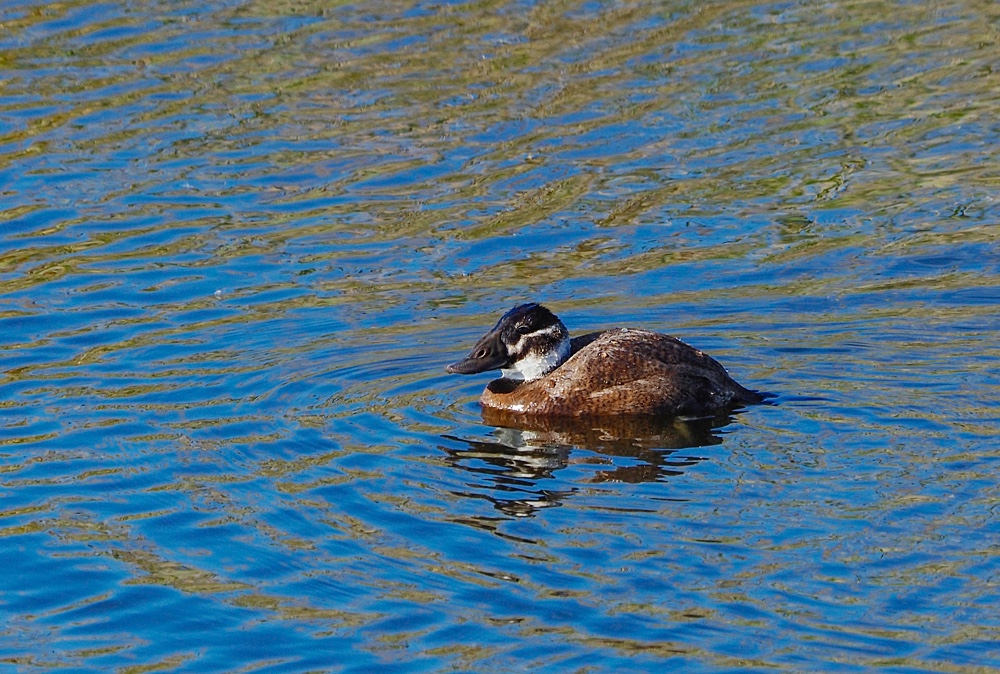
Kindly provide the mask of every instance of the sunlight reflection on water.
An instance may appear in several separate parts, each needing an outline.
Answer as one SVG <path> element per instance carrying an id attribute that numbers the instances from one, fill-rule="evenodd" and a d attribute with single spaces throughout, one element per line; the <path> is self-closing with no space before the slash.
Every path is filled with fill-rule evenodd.
<path id="1" fill-rule="evenodd" d="M 994 20 L 988 3 L 779 5 L 721 2 L 661 6 L 653 3 L 276 5 L 260 3 L 152 6 L 20 3 L 1 10 L 5 78 L 0 129 L 0 560 L 4 565 L 0 661 L 20 669 L 322 670 L 629 671 L 956 669 L 1000 667 L 997 606 L 998 275 Z M 775 401 L 714 422 L 637 428 L 530 428 L 482 417 L 476 400 L 487 378 L 457 378 L 442 371 L 505 310 L 523 299 L 548 302 L 575 334 L 619 324 L 671 332 L 723 361 L 743 383 L 779 394 Z"/>

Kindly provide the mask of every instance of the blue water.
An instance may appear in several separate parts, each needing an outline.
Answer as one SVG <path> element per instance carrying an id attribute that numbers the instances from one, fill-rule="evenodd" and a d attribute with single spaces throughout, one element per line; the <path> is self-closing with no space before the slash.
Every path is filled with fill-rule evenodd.
<path id="1" fill-rule="evenodd" d="M 720 3 L 698 3 L 112 3 L 0 4 L 0 621 L 0 662 L 16 671 L 540 671 L 984 671 L 1000 667 L 1000 440 L 1000 229 L 995 12 L 981 3 Z M 459 377 L 443 371 L 516 302 L 545 301 L 575 334 L 622 324 L 672 333 L 718 358 L 742 384 L 776 393 L 773 404 L 741 411 L 714 425 L 665 422 L 646 428 L 497 429 L 482 420 L 477 398 L 490 376 Z"/>

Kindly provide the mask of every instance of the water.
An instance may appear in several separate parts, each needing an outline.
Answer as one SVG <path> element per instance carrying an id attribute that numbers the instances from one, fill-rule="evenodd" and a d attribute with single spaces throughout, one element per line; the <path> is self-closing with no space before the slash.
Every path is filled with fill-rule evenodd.
<path id="1" fill-rule="evenodd" d="M 362 3 L 306 3 L 5 3 L 0 10 L 0 559 L 0 661 L 16 671 L 626 671 L 981 671 L 1000 667 L 1000 488 L 999 213 L 997 11 L 990 2 Z M 544 300 L 575 332 L 628 324 L 675 334 L 719 358 L 743 384 L 777 393 L 776 404 L 742 411 L 723 424 L 507 430 L 483 423 L 476 398 L 488 379 L 443 373 L 512 304 Z"/>

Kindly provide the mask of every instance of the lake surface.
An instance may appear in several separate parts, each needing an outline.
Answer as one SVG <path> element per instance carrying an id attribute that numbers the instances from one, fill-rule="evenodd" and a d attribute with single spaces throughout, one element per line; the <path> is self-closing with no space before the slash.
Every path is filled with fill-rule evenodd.
<path id="1" fill-rule="evenodd" d="M 0 662 L 13 670 L 241 672 L 990 671 L 1000 667 L 1000 18 L 995 2 L 364 2 L 73 2 L 0 4 Z M 444 373 L 511 305 L 545 301 L 575 333 L 624 324 L 671 333 L 720 359 L 740 382 L 778 397 L 715 424 L 665 423 L 644 428 L 499 429 L 484 422 L 476 399 L 489 378 Z"/>

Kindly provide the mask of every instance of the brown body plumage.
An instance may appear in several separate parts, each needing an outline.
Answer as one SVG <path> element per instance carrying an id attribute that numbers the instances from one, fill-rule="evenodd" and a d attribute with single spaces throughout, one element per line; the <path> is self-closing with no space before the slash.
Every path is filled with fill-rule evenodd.
<path id="1" fill-rule="evenodd" d="M 717 361 L 698 350 L 670 336 L 644 330 L 619 328 L 580 336 L 571 341 L 571 356 L 566 362 L 539 379 L 522 383 L 499 378 L 489 384 L 479 400 L 484 407 L 529 415 L 578 416 L 598 416 L 612 414 L 703 416 L 736 406 L 761 402 L 763 396 L 738 384 Z"/>
<path id="2" fill-rule="evenodd" d="M 761 402 L 765 397 L 736 383 L 716 360 L 675 338 L 647 330 L 618 328 L 571 338 L 563 323 L 545 307 L 534 303 L 516 306 L 501 318 L 495 327 L 478 341 L 467 358 L 445 368 L 451 373 L 470 374 L 498 369 L 505 375 L 489 384 L 480 399 L 484 409 L 529 416 L 571 417 L 595 417 L 617 415 L 644 415 L 696 417 L 711 416 L 738 406 Z"/>

